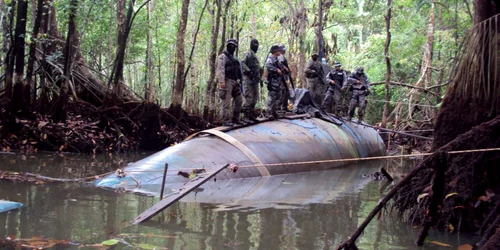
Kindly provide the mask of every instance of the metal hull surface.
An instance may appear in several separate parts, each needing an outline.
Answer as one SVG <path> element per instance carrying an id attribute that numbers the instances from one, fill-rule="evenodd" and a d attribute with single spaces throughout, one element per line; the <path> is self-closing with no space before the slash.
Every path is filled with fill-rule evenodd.
<path id="1" fill-rule="evenodd" d="M 341 125 L 335 125 L 317 118 L 288 120 L 284 119 L 261 123 L 229 131 L 225 133 L 240 142 L 250 150 L 265 164 L 278 164 L 338 159 L 359 158 L 385 155 L 384 143 L 376 131 L 371 128 L 350 122 L 346 122 Z M 250 158 L 238 148 L 218 137 L 211 135 L 203 135 L 170 147 L 134 163 L 124 168 L 125 176 L 119 177 L 113 174 L 95 182 L 96 187 L 117 188 L 129 191 L 157 195 L 161 187 L 164 165 L 168 162 L 168 171 L 166 185 L 166 190 L 177 188 L 188 180 L 176 173 L 180 171 L 191 172 L 192 168 L 204 169 L 208 172 L 215 168 L 228 164 L 235 164 L 239 166 L 246 166 L 254 164 Z M 265 171 L 272 175 L 286 174 L 334 168 L 349 164 L 347 162 L 337 162 L 333 163 L 323 163 L 273 166 L 265 167 Z M 262 176 L 262 171 L 254 167 L 243 167 L 234 172 L 226 170 L 217 174 L 215 178 L 219 180 Z"/>
<path id="2" fill-rule="evenodd" d="M 209 181 L 202 186 L 199 190 L 193 192 L 182 198 L 182 202 L 196 202 L 213 204 L 215 210 L 253 210 L 269 208 L 281 208 L 285 209 L 302 207 L 306 204 L 329 203 L 342 196 L 356 193 L 367 185 L 372 179 L 371 174 L 384 166 L 385 161 L 377 160 L 379 161 L 369 161 L 359 162 L 333 169 L 298 173 L 277 175 L 269 177 L 220 180 L 216 182 Z"/>

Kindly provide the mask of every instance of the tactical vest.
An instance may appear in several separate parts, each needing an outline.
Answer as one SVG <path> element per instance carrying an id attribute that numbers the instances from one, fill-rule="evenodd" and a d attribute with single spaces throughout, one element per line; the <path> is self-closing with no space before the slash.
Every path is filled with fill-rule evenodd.
<path id="1" fill-rule="evenodd" d="M 351 77 L 355 79 L 360 81 L 361 83 L 359 85 L 355 84 L 352 84 L 350 88 L 350 91 L 354 90 L 352 89 L 361 90 L 366 90 L 365 83 L 364 85 L 365 80 L 363 76 L 363 75 L 356 74 L 352 74 Z"/>
<path id="2" fill-rule="evenodd" d="M 271 82 L 273 78 L 274 79 L 279 79 L 280 77 L 280 75 L 276 72 L 274 72 L 268 71 L 268 75 L 267 76 L 268 82 Z M 273 65 L 277 68 L 281 70 L 283 73 L 283 69 L 282 69 L 278 60 L 278 58 L 274 57 L 274 61 L 273 58 L 267 58 L 271 60 Z M 267 60 L 266 63 L 267 65 Z"/>
<path id="3" fill-rule="evenodd" d="M 252 56 L 248 56 L 247 59 L 246 64 L 247 66 L 250 70 L 250 79 L 257 81 L 260 79 L 260 68 L 258 60 L 256 56 L 254 55 Z"/>
<path id="4" fill-rule="evenodd" d="M 340 88 L 344 87 L 342 85 L 345 79 L 344 78 L 344 71 L 341 70 L 341 71 L 330 72 L 329 78 L 335 81 L 337 86 Z"/>
<path id="5" fill-rule="evenodd" d="M 230 79 L 235 80 L 241 79 L 242 75 L 240 63 L 237 59 L 226 51 L 222 52 L 225 54 L 227 59 L 225 65 L 225 77 Z"/>

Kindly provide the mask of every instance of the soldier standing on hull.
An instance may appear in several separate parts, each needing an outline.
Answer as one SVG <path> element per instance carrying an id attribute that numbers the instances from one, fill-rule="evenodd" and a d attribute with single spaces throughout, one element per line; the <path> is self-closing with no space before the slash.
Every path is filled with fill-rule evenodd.
<path id="1" fill-rule="evenodd" d="M 219 97 L 222 101 L 222 113 L 223 125 L 230 126 L 240 123 L 239 120 L 242 104 L 242 98 L 239 80 L 243 79 L 242 78 L 241 68 L 239 60 L 233 55 L 238 45 L 237 40 L 232 38 L 227 40 L 226 49 L 218 58 L 216 75 L 219 83 Z M 230 118 L 230 110 L 231 98 L 233 102 L 233 114 Z"/>
<path id="2" fill-rule="evenodd" d="M 268 73 L 267 78 L 268 99 L 267 100 L 267 117 L 271 117 L 278 118 L 278 114 L 276 112 L 280 105 L 280 97 L 281 93 L 282 77 L 283 73 L 280 69 L 278 58 L 280 55 L 280 49 L 278 45 L 273 45 L 270 51 L 271 55 L 269 55 L 266 61 L 266 69 Z"/>
<path id="3" fill-rule="evenodd" d="M 287 82 L 290 78 L 291 71 L 290 71 L 289 67 L 288 62 L 285 56 L 286 51 L 286 47 L 284 45 L 280 45 L 280 55 L 278 58 L 278 60 L 283 71 L 281 90 L 280 103 L 279 109 L 284 111 L 288 111 L 288 100 L 290 99 L 290 95 L 289 91 L 288 82 Z"/>
<path id="4" fill-rule="evenodd" d="M 255 106 L 259 97 L 259 81 L 262 88 L 261 75 L 261 68 L 256 54 L 258 50 L 259 44 L 258 39 L 252 39 L 250 42 L 250 48 L 245 54 L 241 62 L 242 72 L 243 70 L 244 87 L 244 91 L 245 103 L 243 108 L 244 114 L 244 122 L 258 121 L 254 115 Z"/>
<path id="5" fill-rule="evenodd" d="M 326 81 L 329 85 L 324 99 L 322 105 L 323 109 L 330 113 L 332 112 L 332 98 L 335 103 L 335 114 L 339 116 L 341 115 L 342 101 L 342 92 L 347 84 L 347 76 L 345 71 L 341 69 L 341 65 L 339 61 L 334 64 L 334 69 L 328 73 L 327 78 L 326 76 Z"/>
<path id="6" fill-rule="evenodd" d="M 368 78 L 364 72 L 364 67 L 357 67 L 353 73 L 349 76 L 348 81 L 351 92 L 352 90 L 348 114 L 349 115 L 348 119 L 351 120 L 354 115 L 355 109 L 358 106 L 358 123 L 362 123 L 366 105 L 366 101 L 365 97 L 370 94 L 370 84 Z"/>
<path id="7" fill-rule="evenodd" d="M 315 104 L 320 105 L 321 103 L 323 91 L 323 84 L 324 86 L 323 79 L 322 66 L 318 59 L 319 57 L 317 53 L 313 53 L 310 60 L 307 64 L 305 68 L 305 74 L 308 85 L 309 92 L 312 99 Z"/>

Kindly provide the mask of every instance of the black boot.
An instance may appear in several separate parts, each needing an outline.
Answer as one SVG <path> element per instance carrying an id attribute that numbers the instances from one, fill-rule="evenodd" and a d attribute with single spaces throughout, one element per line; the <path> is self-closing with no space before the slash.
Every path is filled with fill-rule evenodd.
<path id="1" fill-rule="evenodd" d="M 360 124 L 363 122 L 363 116 L 359 116 L 358 114 L 358 119 L 357 123 Z"/>
<path id="2" fill-rule="evenodd" d="M 231 127 L 235 125 L 230 121 L 225 121 L 224 123 L 223 121 L 223 126 L 227 126 Z"/>
<path id="3" fill-rule="evenodd" d="M 258 121 L 253 111 L 251 111 L 248 113 L 249 119 L 253 122 L 258 122 Z"/>
<path id="4" fill-rule="evenodd" d="M 240 118 L 234 118 L 230 121 L 235 125 L 239 125 L 244 124 L 238 119 Z"/>
<path id="5" fill-rule="evenodd" d="M 253 121 L 250 119 L 250 115 L 249 112 L 245 112 L 244 115 L 243 122 L 246 123 L 250 123 Z"/>

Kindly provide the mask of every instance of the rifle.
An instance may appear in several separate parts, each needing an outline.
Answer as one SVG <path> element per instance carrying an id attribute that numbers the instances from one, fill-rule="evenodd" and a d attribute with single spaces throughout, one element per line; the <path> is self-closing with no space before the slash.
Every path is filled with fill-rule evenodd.
<path id="1" fill-rule="evenodd" d="M 239 71 L 240 70 L 239 78 L 240 84 L 240 91 L 243 96 L 245 95 L 245 90 L 243 85 L 244 83 L 243 77 L 243 73 L 241 65 L 241 62 L 239 62 L 240 67 Z"/>
<path id="2" fill-rule="evenodd" d="M 284 61 L 285 63 L 281 65 L 284 66 L 283 69 L 281 69 L 284 75 L 285 74 L 290 79 L 290 83 L 292 88 L 292 90 L 290 90 L 286 77 L 283 77 L 283 83 L 285 87 L 288 98 L 286 99 L 289 99 L 293 101 L 294 97 L 295 85 L 292 77 L 292 73 L 289 68 L 286 62 L 286 57 Z M 289 70 L 288 73 L 284 73 L 285 71 L 284 69 L 285 67 Z"/>
<path id="3" fill-rule="evenodd" d="M 295 90 L 295 85 L 294 80 L 292 76 L 291 71 L 289 77 L 290 78 L 290 82 L 293 89 Z"/>
<path id="4" fill-rule="evenodd" d="M 325 77 L 324 71 L 323 68 L 322 63 L 318 63 L 319 67 L 316 71 L 317 71 L 319 76 L 318 76 L 323 84 L 323 85 L 328 86 L 329 83 L 326 82 Z"/>

